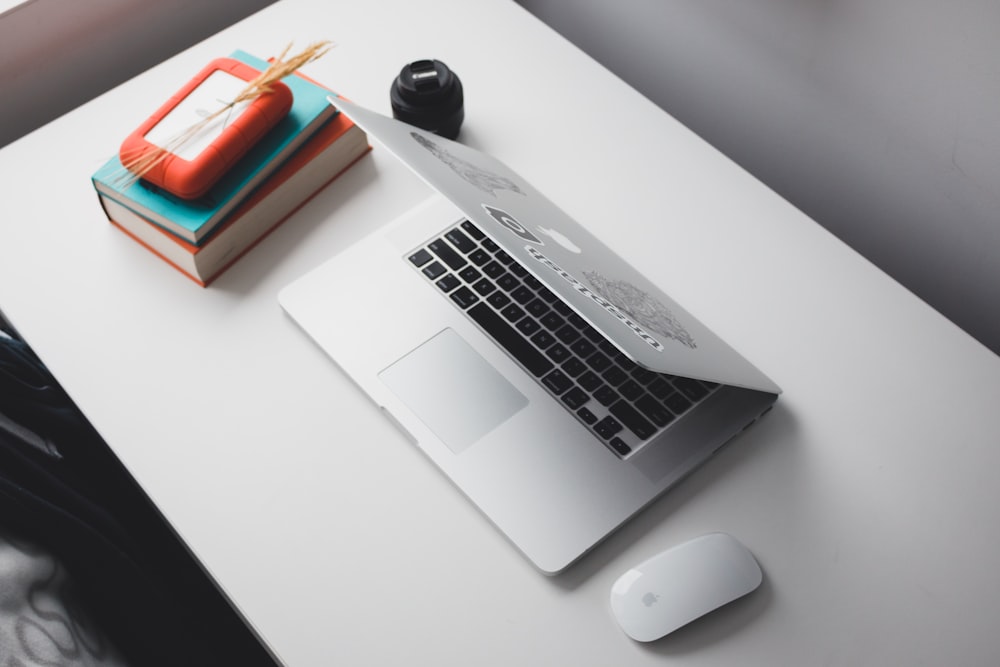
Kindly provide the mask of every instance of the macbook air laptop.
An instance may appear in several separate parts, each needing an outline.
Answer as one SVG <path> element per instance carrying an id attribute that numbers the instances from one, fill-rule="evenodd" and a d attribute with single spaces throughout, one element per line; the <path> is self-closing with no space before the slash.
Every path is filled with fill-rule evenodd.
<path id="1" fill-rule="evenodd" d="M 651 501 L 678 482 L 771 407 L 781 389 L 666 294 L 506 166 L 490 156 L 337 98 L 330 101 L 434 188 L 437 195 L 286 287 L 278 296 L 282 307 L 382 410 L 541 571 L 551 574 L 563 570 Z"/>

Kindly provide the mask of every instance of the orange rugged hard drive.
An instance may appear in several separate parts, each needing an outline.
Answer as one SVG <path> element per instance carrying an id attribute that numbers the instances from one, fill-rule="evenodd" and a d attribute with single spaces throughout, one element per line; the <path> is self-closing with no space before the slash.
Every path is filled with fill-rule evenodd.
<path id="1" fill-rule="evenodd" d="M 292 104 L 292 93 L 285 84 L 278 82 L 270 84 L 271 91 L 236 105 L 231 104 L 253 79 L 260 75 L 259 71 L 233 58 L 219 58 L 211 62 L 122 142 L 119 153 L 122 164 L 133 171 L 137 171 L 143 157 L 164 149 L 168 154 L 141 177 L 182 199 L 194 199 L 201 196 L 270 129 L 286 115 Z M 211 121 L 204 120 L 221 110 Z"/>

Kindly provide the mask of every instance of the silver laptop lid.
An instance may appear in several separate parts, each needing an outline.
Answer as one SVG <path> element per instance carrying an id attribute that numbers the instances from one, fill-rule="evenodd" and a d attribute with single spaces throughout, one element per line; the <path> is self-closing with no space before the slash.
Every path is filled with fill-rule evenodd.
<path id="1" fill-rule="evenodd" d="M 330 97 L 330 101 L 460 210 L 477 226 L 635 362 L 654 371 L 780 394 L 777 385 L 522 178 L 495 158 L 461 144 L 363 108 L 344 99 Z"/>

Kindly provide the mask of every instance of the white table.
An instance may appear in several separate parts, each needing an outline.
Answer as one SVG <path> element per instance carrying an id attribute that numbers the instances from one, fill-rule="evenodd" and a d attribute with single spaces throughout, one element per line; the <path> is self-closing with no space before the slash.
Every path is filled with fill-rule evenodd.
<path id="1" fill-rule="evenodd" d="M 912 664 L 995 664 L 1000 657 L 1000 520 L 1000 419 L 1000 360 L 512 2 L 286 0 L 219 34 L 0 151 L 5 194 L 0 200 L 0 305 L 240 609 L 288 665 L 658 665 L 673 659 L 694 665 Z M 427 189 L 379 146 L 207 290 L 199 289 L 106 223 L 88 177 L 155 106 L 209 59 L 240 48 L 266 56 L 325 37 L 339 45 L 306 71 L 362 104 L 389 114 L 388 85 L 403 63 L 428 56 L 447 62 L 465 82 L 467 119 L 461 139 L 509 163 L 731 343 L 786 390 L 774 411 L 720 455 L 561 576 L 548 579 L 535 571 L 280 311 L 278 289 L 427 196 Z M 729 531 L 750 547 L 766 572 L 763 589 L 656 644 L 636 645 L 615 626 L 608 604 L 609 586 L 627 567 L 685 539 L 711 531 Z"/>

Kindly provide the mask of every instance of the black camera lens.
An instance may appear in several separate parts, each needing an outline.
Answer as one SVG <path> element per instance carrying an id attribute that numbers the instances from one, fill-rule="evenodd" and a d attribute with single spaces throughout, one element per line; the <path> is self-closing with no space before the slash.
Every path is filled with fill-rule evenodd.
<path id="1" fill-rule="evenodd" d="M 451 139 L 457 138 L 464 117 L 464 102 L 462 85 L 457 75 L 439 60 L 418 60 L 404 66 L 391 86 L 390 97 L 394 118 Z"/>

